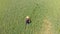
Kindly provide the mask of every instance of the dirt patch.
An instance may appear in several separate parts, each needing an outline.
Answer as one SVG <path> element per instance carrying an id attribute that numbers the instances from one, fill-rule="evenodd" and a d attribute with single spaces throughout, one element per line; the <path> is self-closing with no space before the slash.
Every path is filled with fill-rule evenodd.
<path id="1" fill-rule="evenodd" d="M 52 23 L 46 18 L 44 18 L 42 27 L 41 32 L 41 34 L 52 34 Z"/>
<path id="2" fill-rule="evenodd" d="M 42 20 L 44 21 L 44 25 L 45 29 L 44 33 L 47 34 L 52 34 L 51 28 L 52 28 L 51 24 L 52 25 L 50 21 L 46 19 Z"/>

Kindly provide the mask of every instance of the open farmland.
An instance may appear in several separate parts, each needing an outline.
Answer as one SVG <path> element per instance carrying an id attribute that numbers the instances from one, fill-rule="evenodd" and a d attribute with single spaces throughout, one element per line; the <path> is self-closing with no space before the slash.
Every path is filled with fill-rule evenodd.
<path id="1" fill-rule="evenodd" d="M 60 0 L 0 0 L 0 34 L 60 34 L 60 26 L 59 28 L 60 24 Z M 26 25 L 25 22 L 25 18 L 27 15 L 30 16 L 30 17 L 32 21 L 30 24 Z"/>

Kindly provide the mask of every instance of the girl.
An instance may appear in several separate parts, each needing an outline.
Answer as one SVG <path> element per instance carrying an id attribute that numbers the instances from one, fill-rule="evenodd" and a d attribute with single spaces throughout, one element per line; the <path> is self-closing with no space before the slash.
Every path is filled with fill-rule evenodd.
<path id="1" fill-rule="evenodd" d="M 29 16 L 26 16 L 26 24 L 29 24 L 31 21 Z"/>

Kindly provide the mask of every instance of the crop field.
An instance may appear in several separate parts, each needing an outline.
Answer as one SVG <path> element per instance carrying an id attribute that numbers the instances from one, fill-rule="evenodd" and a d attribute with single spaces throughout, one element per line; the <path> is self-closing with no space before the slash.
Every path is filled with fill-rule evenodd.
<path id="1" fill-rule="evenodd" d="M 0 34 L 60 34 L 60 0 L 0 0 Z M 25 20 L 26 15 L 27 16 L 30 16 L 32 22 L 31 23 L 26 25 Z"/>

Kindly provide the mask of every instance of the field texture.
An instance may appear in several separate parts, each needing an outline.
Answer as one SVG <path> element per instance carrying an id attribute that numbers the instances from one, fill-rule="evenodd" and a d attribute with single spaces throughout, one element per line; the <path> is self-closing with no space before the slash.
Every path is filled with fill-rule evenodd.
<path id="1" fill-rule="evenodd" d="M 59 28 L 60 24 L 60 0 L 0 0 L 0 34 L 60 34 L 60 26 Z M 26 25 L 25 22 L 25 18 L 27 15 L 30 16 L 30 17 L 32 21 L 30 24 Z"/>

